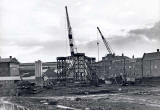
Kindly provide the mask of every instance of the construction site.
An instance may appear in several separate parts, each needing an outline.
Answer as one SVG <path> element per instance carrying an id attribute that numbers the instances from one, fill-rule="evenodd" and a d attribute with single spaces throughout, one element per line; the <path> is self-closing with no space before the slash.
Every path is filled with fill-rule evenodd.
<path id="1" fill-rule="evenodd" d="M 103 34 L 98 26 L 97 29 L 106 49 L 106 55 L 100 61 L 96 61 L 96 58 L 87 56 L 85 53 L 78 53 L 76 49 L 74 40 L 77 36 L 73 36 L 72 28 L 67 7 L 66 5 L 65 9 L 67 25 L 67 37 L 69 42 L 70 52 L 70 56 L 58 56 L 56 62 L 44 63 L 39 60 L 32 64 L 27 63 L 25 64 L 21 64 L 17 61 L 10 58 L 11 59 L 10 63 L 15 63 L 14 68 L 19 68 L 19 74 L 12 73 L 14 77 L 14 80 L 9 79 L 1 78 L 0 83 L 0 88 L 4 91 L 0 91 L 1 97 L 4 96 L 0 100 L 0 110 L 66 110 L 160 110 L 160 86 L 159 88 L 160 80 L 160 52 L 158 48 L 156 52 L 150 53 L 144 53 L 143 58 L 136 58 L 133 56 L 132 58 L 125 56 L 122 52 L 122 55 L 118 55 L 113 51 L 112 47 Z M 26 73 L 30 73 L 28 72 L 32 73 L 32 77 L 25 77 Z M 98 41 L 96 45 L 99 45 Z M 5 62 L 2 59 L 1 62 Z M 12 96 L 10 98 L 6 96 Z M 0 67 L 2 64 L 0 62 Z M 45 73 L 43 71 L 46 69 Z"/>

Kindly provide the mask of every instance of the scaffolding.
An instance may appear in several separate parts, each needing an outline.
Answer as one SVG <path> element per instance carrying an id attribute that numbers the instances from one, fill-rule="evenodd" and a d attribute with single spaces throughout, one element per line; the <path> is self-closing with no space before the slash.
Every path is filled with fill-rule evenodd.
<path id="1" fill-rule="evenodd" d="M 77 53 L 71 56 L 65 57 L 57 57 L 57 75 L 58 81 L 74 82 L 85 83 L 90 83 L 94 81 L 94 82 L 98 80 L 98 78 L 95 71 L 94 70 L 91 65 L 94 61 L 95 63 L 95 58 L 88 57 L 83 53 Z"/>
<path id="2" fill-rule="evenodd" d="M 66 73 L 67 63 L 67 57 L 57 57 L 57 77 L 58 81 L 65 81 L 67 77 Z"/>

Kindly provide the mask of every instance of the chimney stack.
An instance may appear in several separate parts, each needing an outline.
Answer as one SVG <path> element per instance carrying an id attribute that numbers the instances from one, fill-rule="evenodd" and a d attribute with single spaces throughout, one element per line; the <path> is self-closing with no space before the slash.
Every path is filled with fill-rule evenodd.
<path id="1" fill-rule="evenodd" d="M 157 49 L 157 52 L 159 52 L 159 49 Z"/>
<path id="2" fill-rule="evenodd" d="M 12 56 L 9 56 L 10 59 L 12 59 Z"/>

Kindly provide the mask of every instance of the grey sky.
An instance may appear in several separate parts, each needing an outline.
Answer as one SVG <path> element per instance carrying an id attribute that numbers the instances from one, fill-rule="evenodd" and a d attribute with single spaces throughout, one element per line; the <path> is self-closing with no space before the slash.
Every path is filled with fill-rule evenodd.
<path id="1" fill-rule="evenodd" d="M 74 36 L 75 42 L 78 48 L 78 52 L 85 52 L 87 56 L 97 57 L 97 48 L 96 44 L 97 36 L 100 41 L 100 57 L 102 57 L 107 53 L 102 41 L 100 37 L 97 33 L 96 27 L 99 26 L 104 35 L 109 41 L 115 53 L 119 55 L 122 53 L 131 57 L 133 54 L 137 57 L 141 57 L 144 52 L 150 52 L 154 51 L 159 48 L 160 38 L 159 39 L 160 31 L 160 0 L 99 0 L 101 1 L 93 0 L 0 0 L 0 55 L 3 57 L 7 57 L 11 55 L 17 58 L 22 62 L 33 62 L 36 60 L 40 59 L 43 61 L 55 61 L 57 56 L 65 56 L 70 54 L 69 51 L 67 34 L 65 16 L 65 11 L 64 6 L 67 5 Z"/>

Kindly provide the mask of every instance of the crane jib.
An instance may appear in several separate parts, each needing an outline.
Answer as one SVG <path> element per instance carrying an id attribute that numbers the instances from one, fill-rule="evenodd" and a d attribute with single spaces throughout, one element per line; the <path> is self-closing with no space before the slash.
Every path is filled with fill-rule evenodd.
<path id="1" fill-rule="evenodd" d="M 67 25 L 68 31 L 69 44 L 70 48 L 71 55 L 74 55 L 74 48 L 75 50 L 74 43 L 72 33 L 72 28 L 71 27 L 69 18 L 68 13 L 67 6 L 65 6 L 66 12 Z"/>
<path id="2" fill-rule="evenodd" d="M 100 34 L 106 48 L 109 53 L 109 54 L 113 54 L 112 50 L 109 44 L 103 36 L 103 35 L 100 30 L 98 26 L 97 28 Z"/>

